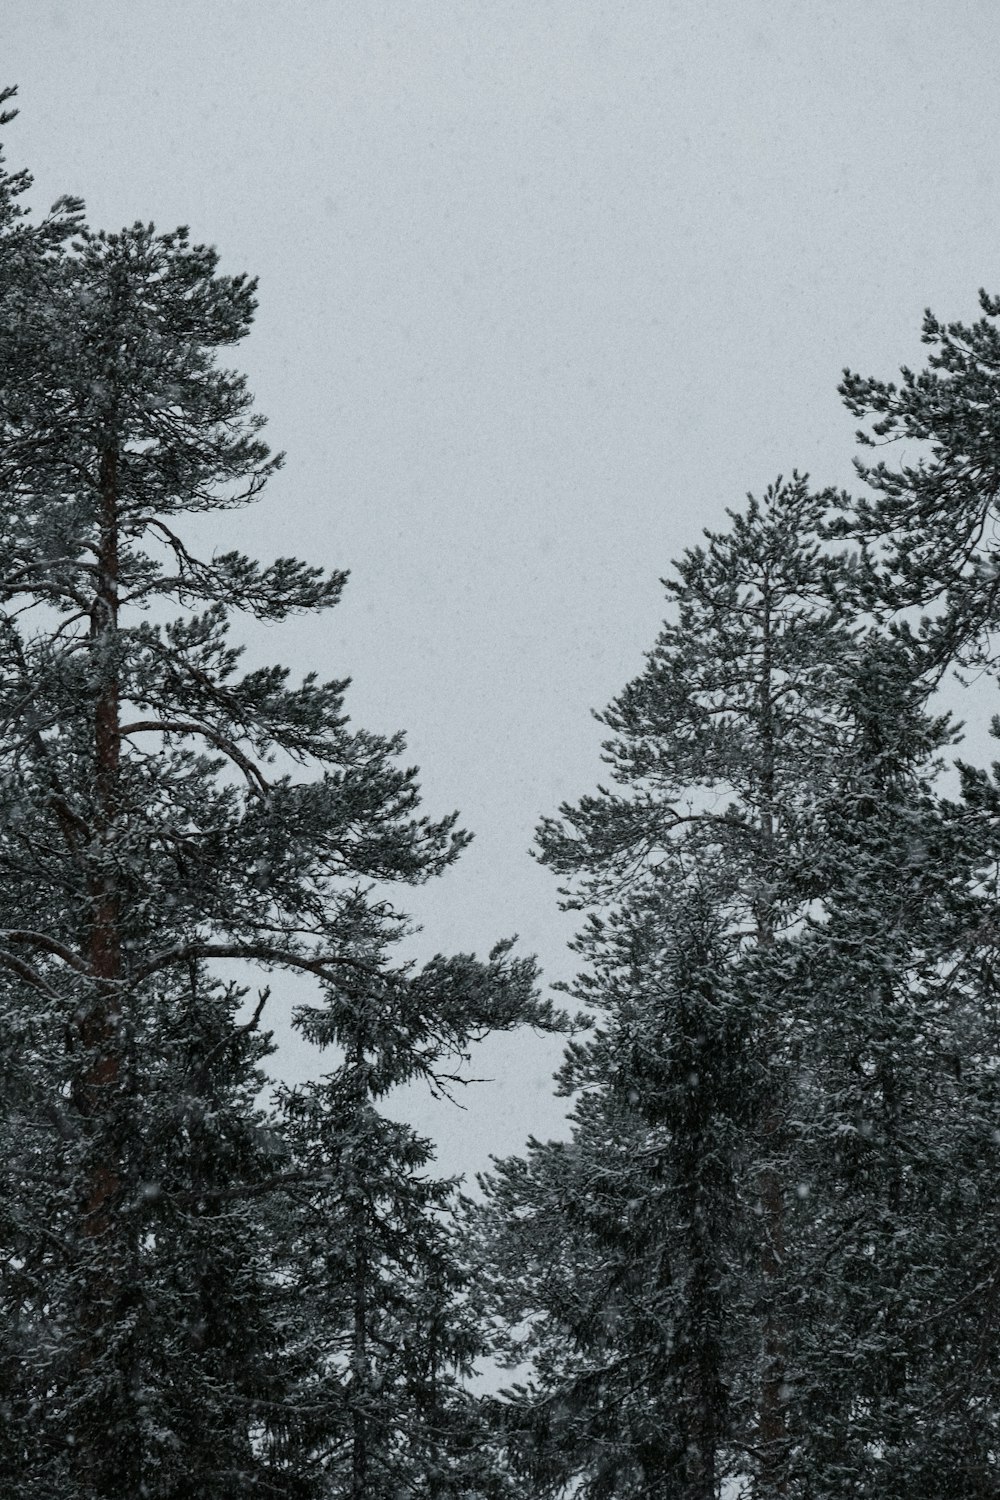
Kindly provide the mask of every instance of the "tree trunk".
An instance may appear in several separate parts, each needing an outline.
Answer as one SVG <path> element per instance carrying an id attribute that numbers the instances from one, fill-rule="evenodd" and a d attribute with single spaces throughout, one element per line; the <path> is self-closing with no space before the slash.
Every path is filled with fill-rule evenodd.
<path id="1" fill-rule="evenodd" d="M 367 1481 L 368 1456 L 367 1445 L 367 1414 L 364 1408 L 367 1397 L 368 1378 L 367 1357 L 367 1304 L 365 1228 L 361 1223 L 355 1231 L 354 1301 L 352 1367 L 354 1403 L 352 1407 L 352 1455 L 351 1500 L 365 1500 Z"/>
<path id="2" fill-rule="evenodd" d="M 360 1182 L 356 1179 L 353 1185 L 356 1197 L 353 1207 L 353 1258 L 354 1264 L 352 1362 L 352 1449 L 351 1500 L 365 1500 L 368 1480 L 368 1419 L 367 1406 L 370 1384 L 368 1357 L 368 1232 L 365 1195 Z M 364 1043 L 359 1038 L 353 1046 L 357 1080 L 356 1103 L 360 1119 L 366 1102 Z M 355 1163 L 355 1173 L 364 1169 L 361 1163 Z"/>
<path id="3" fill-rule="evenodd" d="M 132 1409 L 133 1337 L 125 1332 L 126 1301 L 136 1292 L 128 1227 L 120 1218 L 126 1143 L 120 1119 L 123 1055 L 121 892 L 115 866 L 114 840 L 120 800 L 120 684 L 117 658 L 119 545 L 118 451 L 116 435 L 111 432 L 100 455 L 98 475 L 100 520 L 96 587 L 91 611 L 90 648 L 94 687 L 92 715 L 94 796 L 92 847 L 86 856 L 88 989 L 76 1016 L 81 1065 L 74 1093 L 89 1148 L 82 1193 L 80 1235 L 82 1254 L 80 1376 L 88 1390 L 83 1405 L 85 1417 L 73 1451 L 76 1470 L 95 1495 L 114 1500 L 137 1491 L 142 1457 Z"/>
<path id="4" fill-rule="evenodd" d="M 785 1198 L 780 1172 L 774 1162 L 780 1154 L 785 1127 L 780 1108 L 772 1108 L 763 1121 L 762 1140 L 769 1161 L 759 1176 L 758 1190 L 763 1230 L 760 1265 L 764 1291 L 763 1362 L 758 1417 L 759 1481 L 757 1492 L 761 1500 L 774 1500 L 786 1494 L 785 1338 L 780 1295 L 785 1255 Z M 766 891 L 756 904 L 757 946 L 766 951 L 775 943 L 775 911 L 771 889 L 776 851 L 776 765 L 773 684 L 771 590 L 766 572 L 762 586 L 762 659 L 758 701 L 761 747 L 760 784 L 760 850 Z M 772 1078 L 771 1097 L 777 1099 L 776 1054 L 778 1049 L 771 1016 L 766 1017 L 765 1065 Z"/>

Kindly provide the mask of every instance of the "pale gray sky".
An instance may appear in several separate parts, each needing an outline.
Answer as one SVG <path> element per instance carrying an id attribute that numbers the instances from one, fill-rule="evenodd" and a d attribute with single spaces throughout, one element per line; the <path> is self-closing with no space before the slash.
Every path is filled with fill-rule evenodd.
<path id="1" fill-rule="evenodd" d="M 882 375 L 919 358 L 920 311 L 970 318 L 980 284 L 999 292 L 1000 9 L 990 0 L 618 0 L 433 0 L 377 4 L 358 0 L 11 0 L 4 6 L 2 79 L 20 85 L 21 118 L 6 133 L 8 159 L 35 172 L 39 204 L 67 191 L 83 195 L 97 227 L 149 219 L 219 245 L 226 268 L 260 275 L 257 330 L 236 355 L 289 462 L 260 507 L 230 522 L 230 540 L 262 555 L 292 552 L 353 571 L 345 602 L 328 618 L 278 629 L 254 651 L 356 681 L 348 703 L 358 724 L 406 731 L 431 813 L 459 807 L 477 842 L 448 878 L 409 903 L 425 923 L 424 949 L 483 948 L 516 930 L 554 978 L 572 972 L 553 879 L 526 855 L 538 817 L 597 782 L 599 731 L 590 718 L 637 671 L 662 619 L 661 577 L 676 554 L 777 473 L 806 468 L 817 483 L 851 483 L 852 425 L 834 391 L 843 365 Z M 556 1126 L 548 1082 L 559 1048 L 530 1038 L 492 1049 L 474 1071 L 496 1073 L 461 1117 L 411 1100 L 411 1116 L 441 1138 L 443 1167 L 472 1168 Z"/>

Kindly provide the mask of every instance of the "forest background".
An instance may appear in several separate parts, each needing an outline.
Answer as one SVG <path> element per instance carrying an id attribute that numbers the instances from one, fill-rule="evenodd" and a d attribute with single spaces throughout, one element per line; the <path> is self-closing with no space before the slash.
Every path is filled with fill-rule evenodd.
<path id="1" fill-rule="evenodd" d="M 8 5 L 3 24 L 4 77 L 19 83 L 21 115 L 7 135 L 11 161 L 30 163 L 41 209 L 64 191 L 84 195 L 92 224 L 182 223 L 221 248 L 223 269 L 260 275 L 260 312 L 239 361 L 286 462 L 263 504 L 240 518 L 242 546 L 263 558 L 288 551 L 352 574 L 336 614 L 250 637 L 250 660 L 278 658 L 354 680 L 348 702 L 355 722 L 387 733 L 404 727 L 432 815 L 457 807 L 477 838 L 456 869 L 409 901 L 426 927 L 415 952 L 487 947 L 499 932 L 518 932 L 550 980 L 569 976 L 571 920 L 557 912 L 553 877 L 526 857 L 538 817 L 594 784 L 602 729 L 589 717 L 635 673 L 664 613 L 659 574 L 731 505 L 795 465 L 818 484 L 852 484 L 852 420 L 834 394 L 842 366 L 891 375 L 901 362 L 919 363 L 920 311 L 971 318 L 977 285 L 995 283 L 998 87 L 992 61 L 1000 21 L 990 4 L 520 4 L 212 3 L 59 5 Z M 400 1112 L 439 1141 L 441 1169 L 467 1171 L 562 1126 L 550 1079 L 562 1044 L 530 1033 L 486 1043 L 469 1072 L 492 1080 L 466 1092 L 464 1115 L 418 1092 L 399 1102 Z M 304 1076 L 314 1061 L 280 1023 L 298 994 L 283 981 L 270 1006 L 286 1077 Z"/>

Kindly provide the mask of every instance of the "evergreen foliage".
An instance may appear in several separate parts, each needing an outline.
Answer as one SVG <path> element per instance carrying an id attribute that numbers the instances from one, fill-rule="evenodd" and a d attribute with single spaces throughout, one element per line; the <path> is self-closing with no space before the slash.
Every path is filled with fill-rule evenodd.
<path id="1" fill-rule="evenodd" d="M 742 1105 L 733 1081 L 744 1071 L 739 1012 L 730 1007 L 713 945 L 720 941 L 701 893 L 692 894 L 670 935 L 663 902 L 649 902 L 641 917 L 617 921 L 599 964 L 610 1019 L 587 1042 L 572 1045 L 561 1076 L 563 1090 L 577 1092 L 571 1142 L 530 1143 L 528 1158 L 501 1161 L 487 1187 L 487 1204 L 475 1217 L 495 1263 L 493 1297 L 509 1327 L 507 1361 L 534 1366 L 503 1416 L 516 1470 L 525 1480 L 524 1493 L 561 1493 L 576 1482 L 585 1496 L 638 1496 L 665 1491 L 683 1497 L 713 1496 L 726 1424 L 733 1307 L 741 1295 L 729 1272 L 738 1259 L 733 1164 Z"/>
<path id="2" fill-rule="evenodd" d="M 973 323 L 943 323 L 929 310 L 925 313 L 921 339 L 930 349 L 926 367 L 916 372 L 903 366 L 898 383 L 845 371 L 841 391 L 849 410 L 868 424 L 856 434 L 866 450 L 907 443 L 901 461 L 895 466 L 885 458 L 856 464 L 871 494 L 850 503 L 837 528 L 861 540 L 875 565 L 868 592 L 875 607 L 888 614 L 913 606 L 931 610 L 921 632 L 940 673 L 954 660 L 983 661 L 994 657 L 990 634 L 1000 618 L 1000 561 L 995 538 L 1000 488 L 1000 329 L 1000 300 L 980 291 L 981 317 Z"/>
<path id="3" fill-rule="evenodd" d="M 191 519 L 253 503 L 278 469 L 243 379 L 220 360 L 250 329 L 256 288 L 182 230 L 94 233 L 70 197 L 37 221 L 22 206 L 31 179 L 0 164 L 0 1490 L 12 1500 L 236 1500 L 252 1493 L 299 1500 L 717 1499 L 723 1485 L 755 1500 L 987 1500 L 1000 1470 L 1000 984 L 997 980 L 1000 772 L 958 763 L 958 793 L 942 796 L 939 773 L 958 732 L 931 697 L 944 671 L 977 663 L 997 674 L 1000 300 L 983 295 L 975 324 L 924 322 L 929 365 L 893 383 L 846 374 L 842 391 L 869 447 L 907 439 L 903 461 L 859 466 L 870 493 L 860 500 L 781 479 L 680 559 L 665 585 L 670 613 L 641 671 L 603 714 L 609 783 L 541 822 L 537 850 L 582 918 L 571 996 L 582 1011 L 556 1082 L 571 1103 L 570 1136 L 497 1163 L 475 1206 L 433 1173 L 432 1145 L 392 1116 L 391 1095 L 414 1080 L 449 1094 L 475 1041 L 493 1030 L 564 1025 L 510 945 L 413 964 L 398 954 L 409 929 L 392 891 L 442 874 L 468 841 L 454 817 L 425 817 L 401 738 L 354 729 L 344 712 L 347 682 L 243 665 L 233 617 L 272 622 L 335 605 L 346 577 L 288 557 L 264 565 L 236 550 L 202 556 L 191 542 Z M 276 984 L 293 972 L 314 983 L 293 1022 L 324 1057 L 322 1077 L 280 1089 L 267 1077 L 269 989 L 247 989 L 248 965 Z M 499 1399 L 475 1400 L 469 1378 L 491 1356 L 516 1374 Z"/>
<path id="4" fill-rule="evenodd" d="M 477 1227 L 498 1268 L 495 1303 L 521 1332 L 508 1343 L 511 1364 L 530 1362 L 505 1411 L 515 1463 L 542 1495 L 713 1497 L 724 1478 L 758 1497 L 986 1495 L 996 1483 L 997 1367 L 980 1300 L 992 1285 L 997 1134 L 997 998 L 980 936 L 995 901 L 994 781 L 967 768 L 963 804 L 944 803 L 934 791 L 940 753 L 955 740 L 950 721 L 927 712 L 926 649 L 905 629 L 885 634 L 864 611 L 874 573 L 822 545 L 835 495 L 813 496 L 798 477 L 733 515 L 731 531 L 684 555 L 666 588 L 674 609 L 640 675 L 601 717 L 616 736 L 604 748 L 614 783 L 541 824 L 541 857 L 572 882 L 563 899 L 588 914 L 576 947 L 586 966 L 571 991 L 591 1015 L 591 1039 L 571 1045 L 560 1081 L 575 1098 L 571 1138 L 497 1165 Z"/>
<path id="5" fill-rule="evenodd" d="M 850 715 L 844 749 L 816 809 L 827 872 L 822 899 L 808 915 L 791 963 L 789 993 L 804 1030 L 795 1073 L 797 1103 L 791 1164 L 798 1201 L 786 1241 L 793 1309 L 788 1368 L 790 1491 L 907 1497 L 916 1492 L 971 1497 L 989 1493 L 996 1479 L 991 1409 L 996 1410 L 997 1370 L 963 1311 L 996 1232 L 988 1185 L 997 1168 L 993 1119 L 1000 1108 L 995 1065 L 996 996 L 982 978 L 972 938 L 980 902 L 993 903 L 989 834 L 970 810 L 943 802 L 933 793 L 937 751 L 954 737 L 948 721 L 928 716 L 910 648 L 870 635 L 845 699 Z"/>
<path id="6" fill-rule="evenodd" d="M 433 960 L 403 988 L 383 953 L 378 980 L 325 986 L 324 1004 L 303 1009 L 298 1023 L 311 1040 L 342 1055 L 338 1067 L 318 1081 L 284 1092 L 281 1103 L 291 1162 L 303 1185 L 291 1191 L 287 1272 L 313 1374 L 302 1398 L 316 1425 L 307 1446 L 331 1493 L 388 1500 L 402 1494 L 475 1497 L 499 1493 L 504 1481 L 481 1413 L 463 1383 L 490 1346 L 471 1299 L 471 1275 L 456 1219 L 456 1183 L 427 1175 L 433 1148 L 407 1125 L 387 1118 L 378 1105 L 398 1086 L 422 1076 L 435 1090 L 447 1089 L 470 1039 L 529 1018 L 546 1027 L 556 1023 L 549 1006 L 532 1002 L 533 964 L 509 957 L 509 945 L 500 945 L 484 966 L 467 957 Z"/>
<path id="7" fill-rule="evenodd" d="M 286 557 L 264 566 L 236 550 L 200 557 L 185 537 L 185 518 L 250 504 L 281 462 L 267 451 L 244 379 L 219 365 L 218 354 L 245 336 L 255 307 L 253 281 L 219 274 L 216 251 L 139 223 L 117 234 L 91 233 L 73 204 L 34 232 L 17 213 L 27 178 L 6 177 L 0 244 L 0 337 L 7 379 L 0 393 L 0 949 L 5 1186 L 0 1212 L 4 1494 L 82 1499 L 325 1495 L 352 1492 L 312 1461 L 336 1439 L 302 1403 L 328 1381 L 334 1325 L 305 1344 L 287 1306 L 290 1265 L 280 1247 L 291 1187 L 315 1171 L 328 1213 L 324 1264 L 332 1276 L 351 1258 L 355 1197 L 332 1167 L 349 1149 L 338 1133 L 372 1131 L 364 1198 L 377 1203 L 395 1167 L 427 1281 L 416 1323 L 437 1327 L 455 1284 L 437 1215 L 449 1190 L 419 1177 L 428 1148 L 364 1113 L 347 1119 L 343 1080 L 318 1089 L 310 1103 L 315 1141 L 260 1110 L 263 992 L 250 1022 L 237 1023 L 244 990 L 219 978 L 233 962 L 310 975 L 331 997 L 332 1033 L 343 1039 L 343 1006 L 360 1006 L 353 1039 L 366 1048 L 363 1019 L 385 1008 L 375 1046 L 385 1087 L 430 1068 L 436 1048 L 460 1049 L 475 1031 L 551 1017 L 533 996 L 533 968 L 500 950 L 487 962 L 441 958 L 421 972 L 385 971 L 380 947 L 403 919 L 376 886 L 421 882 L 447 869 L 467 842 L 455 819 L 421 816 L 415 773 L 399 763 L 404 742 L 349 727 L 342 681 L 292 680 L 283 666 L 244 670 L 228 631 L 235 611 L 269 622 L 335 605 L 346 577 Z M 392 1410 L 379 1431 L 397 1452 L 404 1441 Z M 458 1334 L 434 1368 L 468 1360 Z M 318 1291 L 311 1309 L 321 1317 L 341 1288 Z"/>

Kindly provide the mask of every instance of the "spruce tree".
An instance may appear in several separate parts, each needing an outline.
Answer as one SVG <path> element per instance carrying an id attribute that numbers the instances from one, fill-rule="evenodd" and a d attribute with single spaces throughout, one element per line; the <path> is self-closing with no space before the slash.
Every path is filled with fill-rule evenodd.
<path id="1" fill-rule="evenodd" d="M 724 1449 L 731 1422 L 728 1400 L 734 1358 L 732 1309 L 741 1295 L 733 1273 L 741 1259 L 734 1170 L 742 1101 L 749 1093 L 741 1044 L 742 1013 L 731 1003 L 720 958 L 727 948 L 704 890 L 685 895 L 675 888 L 619 919 L 594 927 L 593 1000 L 606 1017 L 588 1040 L 571 1045 L 560 1079 L 563 1092 L 576 1094 L 570 1142 L 530 1143 L 527 1158 L 502 1161 L 484 1185 L 487 1203 L 473 1215 L 492 1266 L 491 1293 L 508 1324 L 507 1363 L 532 1368 L 499 1410 L 514 1467 L 532 1493 L 562 1494 L 569 1485 L 592 1497 L 670 1493 L 680 1500 L 712 1500 L 726 1460 Z"/>
<path id="2" fill-rule="evenodd" d="M 872 633 L 842 694 L 849 717 L 842 750 L 815 802 L 820 901 L 811 908 L 790 958 L 789 987 L 801 1025 L 794 1149 L 796 1204 L 788 1225 L 787 1254 L 794 1277 L 788 1371 L 791 1492 L 903 1497 L 924 1492 L 976 1498 L 994 1486 L 995 1356 L 983 1346 L 975 1292 L 997 1230 L 990 1186 L 997 1164 L 991 1121 L 1000 1105 L 995 1075 L 996 1001 L 967 942 L 982 904 L 992 901 L 991 834 L 971 810 L 942 802 L 934 789 L 939 752 L 955 738 L 949 720 L 928 714 L 919 653 L 900 641 Z"/>
<path id="3" fill-rule="evenodd" d="M 374 975 L 326 984 L 322 1003 L 302 1008 L 296 1022 L 310 1041 L 339 1055 L 338 1065 L 318 1081 L 284 1091 L 280 1103 L 291 1168 L 302 1184 L 290 1189 L 286 1271 L 311 1371 L 299 1400 L 310 1415 L 306 1447 L 328 1493 L 358 1500 L 391 1500 L 401 1494 L 474 1497 L 497 1493 L 503 1482 L 482 1414 L 464 1384 L 488 1344 L 474 1305 L 471 1274 L 456 1217 L 456 1182 L 432 1175 L 433 1147 L 410 1127 L 385 1116 L 382 1102 L 400 1085 L 420 1081 L 437 1091 L 450 1092 L 470 1043 L 489 1031 L 529 1022 L 549 1028 L 557 1022 L 549 1005 L 535 999 L 533 963 L 512 959 L 505 943 L 483 964 L 466 955 L 435 959 L 416 972 L 391 964 L 382 918 L 375 918 Z"/>

